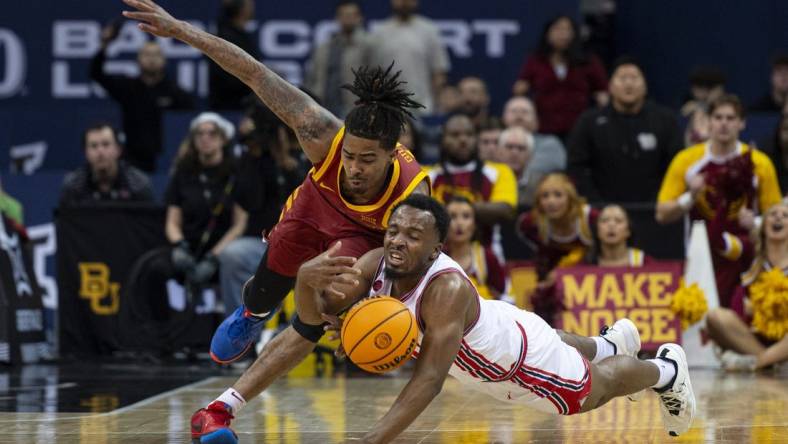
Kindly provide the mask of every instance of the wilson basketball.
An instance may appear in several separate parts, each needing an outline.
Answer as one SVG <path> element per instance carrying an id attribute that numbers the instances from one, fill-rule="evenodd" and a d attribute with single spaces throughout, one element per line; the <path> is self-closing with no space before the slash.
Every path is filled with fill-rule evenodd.
<path id="1" fill-rule="evenodd" d="M 360 368 L 373 373 L 383 373 L 398 368 L 409 359 L 417 343 L 419 331 L 415 317 L 401 301 L 388 296 L 377 296 L 362 300 L 352 307 L 346 316 L 341 329 L 341 342 L 348 357 Z"/>

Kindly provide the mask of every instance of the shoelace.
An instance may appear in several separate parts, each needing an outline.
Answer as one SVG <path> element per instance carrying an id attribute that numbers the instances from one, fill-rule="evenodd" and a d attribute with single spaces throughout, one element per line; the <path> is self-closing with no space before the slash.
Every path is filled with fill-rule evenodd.
<path id="1" fill-rule="evenodd" d="M 680 414 L 683 403 L 680 394 L 674 390 L 670 390 L 666 392 L 659 395 L 665 407 L 671 415 L 676 416 Z"/>
<path id="2" fill-rule="evenodd" d="M 245 318 L 240 321 L 236 321 L 230 326 L 229 331 L 230 335 L 233 336 L 238 337 L 244 341 L 248 339 L 248 337 L 255 326 L 260 322 L 262 322 L 262 319 L 258 320 L 248 319 L 250 318 Z"/>

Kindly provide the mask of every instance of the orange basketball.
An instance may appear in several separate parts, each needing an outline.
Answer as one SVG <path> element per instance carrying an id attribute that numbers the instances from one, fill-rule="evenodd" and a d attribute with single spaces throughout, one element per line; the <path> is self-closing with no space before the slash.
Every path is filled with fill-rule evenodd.
<path id="1" fill-rule="evenodd" d="M 415 317 L 401 301 L 388 296 L 376 296 L 362 300 L 352 307 L 346 316 L 341 329 L 341 342 L 348 357 L 360 368 L 373 373 L 383 373 L 397 368 L 407 361 L 416 347 L 419 331 Z"/>

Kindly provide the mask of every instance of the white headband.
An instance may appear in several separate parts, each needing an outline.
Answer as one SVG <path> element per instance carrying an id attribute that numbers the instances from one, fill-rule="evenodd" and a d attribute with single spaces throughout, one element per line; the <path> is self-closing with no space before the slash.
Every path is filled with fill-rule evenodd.
<path id="1" fill-rule="evenodd" d="M 235 127 L 231 122 L 215 112 L 203 112 L 193 119 L 190 125 L 190 131 L 193 132 L 200 124 L 208 122 L 213 123 L 223 132 L 227 140 L 230 141 L 233 137 L 235 133 Z"/>

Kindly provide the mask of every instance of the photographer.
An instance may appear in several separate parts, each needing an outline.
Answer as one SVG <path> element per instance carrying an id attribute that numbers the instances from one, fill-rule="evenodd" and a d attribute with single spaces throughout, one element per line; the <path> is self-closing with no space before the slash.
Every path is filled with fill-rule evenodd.
<path id="1" fill-rule="evenodd" d="M 277 222 L 281 208 L 292 191 L 302 183 L 311 165 L 303 155 L 290 129 L 267 108 L 255 99 L 250 101 L 246 114 L 239 124 L 239 141 L 246 147 L 239 163 L 239 194 L 249 213 L 246 229 L 242 236 L 232 241 L 218 256 L 220 267 L 220 283 L 226 312 L 231 312 L 241 304 L 241 290 L 243 285 L 255 272 L 267 245 L 261 237 Z"/>
<path id="2" fill-rule="evenodd" d="M 153 257 L 147 265 L 149 271 L 138 294 L 147 297 L 146 309 L 150 312 L 145 320 L 163 321 L 171 317 L 166 294 L 163 290 L 169 280 L 174 279 L 183 283 L 189 295 L 215 281 L 219 265 L 217 257 L 231 241 L 245 232 L 248 214 L 238 197 L 237 172 L 232 158 L 228 152 L 228 143 L 234 135 L 234 126 L 216 113 L 201 113 L 191 122 L 189 134 L 181 146 L 173 173 L 165 194 L 166 211 L 165 235 L 173 247 Z"/>

